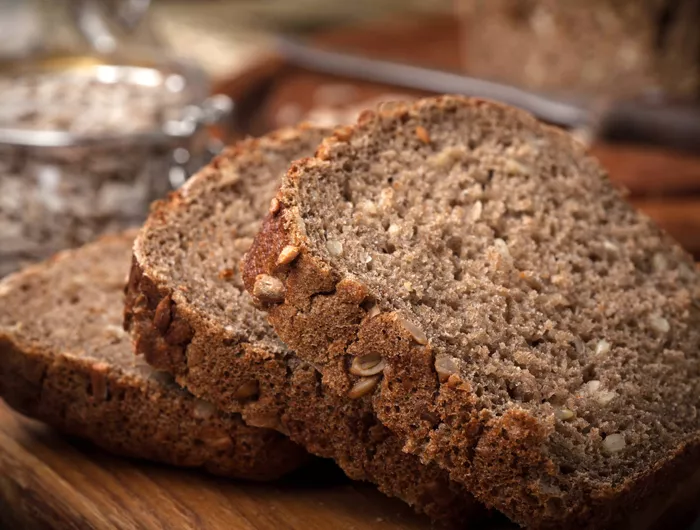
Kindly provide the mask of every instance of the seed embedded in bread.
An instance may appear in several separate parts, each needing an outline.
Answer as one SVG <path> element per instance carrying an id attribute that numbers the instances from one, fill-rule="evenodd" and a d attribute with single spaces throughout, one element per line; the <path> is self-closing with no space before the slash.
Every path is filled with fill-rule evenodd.
<path id="1" fill-rule="evenodd" d="M 601 381 L 597 380 L 591 380 L 586 383 L 585 388 L 586 392 L 598 403 L 604 406 L 610 403 L 618 394 L 614 391 L 603 388 Z"/>
<path id="2" fill-rule="evenodd" d="M 660 253 L 655 253 L 652 258 L 652 266 L 654 271 L 658 272 L 662 272 L 668 269 L 668 262 L 667 257 Z"/>
<path id="3" fill-rule="evenodd" d="M 417 126 L 416 129 L 416 135 L 420 141 L 426 144 L 430 144 L 430 136 L 427 130 L 422 126 Z"/>
<path id="4" fill-rule="evenodd" d="M 253 291 L 253 296 L 265 303 L 274 303 L 284 301 L 285 295 L 285 287 L 281 280 L 272 276 L 264 274 L 260 274 L 256 279 Z"/>
<path id="5" fill-rule="evenodd" d="M 450 356 L 443 354 L 438 354 L 435 359 L 434 365 L 440 382 L 443 383 L 447 382 L 451 375 L 458 372 L 458 367 L 454 360 Z"/>
<path id="6" fill-rule="evenodd" d="M 622 434 L 618 433 L 614 433 L 606 436 L 602 443 L 604 450 L 609 453 L 616 453 L 623 450 L 626 446 L 626 441 Z"/>
<path id="7" fill-rule="evenodd" d="M 401 230 L 399 226 L 396 224 L 391 224 L 387 230 L 387 234 L 391 237 L 397 237 Z"/>
<path id="8" fill-rule="evenodd" d="M 374 305 L 368 310 L 367 314 L 367 318 L 373 318 L 377 316 L 381 313 L 381 311 L 378 305 Z"/>
<path id="9" fill-rule="evenodd" d="M 595 394 L 595 398 L 597 402 L 601 405 L 607 405 L 617 396 L 616 392 L 609 390 L 600 390 Z"/>
<path id="10" fill-rule="evenodd" d="M 662 316 L 658 314 L 654 314 L 649 317 L 649 323 L 652 329 L 654 329 L 656 332 L 664 334 L 669 332 L 670 328 L 670 324 L 667 319 Z"/>
<path id="11" fill-rule="evenodd" d="M 343 246 L 341 242 L 336 240 L 328 240 L 326 243 L 326 247 L 330 255 L 336 257 L 341 256 L 343 252 Z"/>
<path id="12" fill-rule="evenodd" d="M 481 219 L 483 211 L 483 204 L 481 200 L 477 200 L 473 205 L 470 211 L 469 215 L 472 222 L 476 222 Z"/>
<path id="13" fill-rule="evenodd" d="M 228 435 L 224 435 L 217 438 L 212 438 L 205 440 L 208 446 L 217 451 L 222 452 L 230 450 L 234 443 L 232 439 Z"/>
<path id="14" fill-rule="evenodd" d="M 556 418 L 563 421 L 569 421 L 575 417 L 575 412 L 570 409 L 564 407 L 556 409 L 554 413 Z"/>
<path id="15" fill-rule="evenodd" d="M 414 323 L 402 317 L 398 317 L 398 321 L 403 328 L 408 331 L 414 341 L 420 345 L 424 345 L 428 344 L 428 340 L 427 336 L 423 330 L 418 326 Z"/>
<path id="16" fill-rule="evenodd" d="M 277 198 L 272 198 L 270 202 L 269 210 L 269 213 L 273 215 L 279 212 L 281 208 L 281 204 Z"/>
<path id="17" fill-rule="evenodd" d="M 259 392 L 259 382 L 255 380 L 251 380 L 244 383 L 238 387 L 234 393 L 234 398 L 241 400 L 247 399 L 256 396 Z"/>
<path id="18" fill-rule="evenodd" d="M 468 157 L 466 149 L 462 146 L 452 146 L 441 150 L 437 153 L 428 159 L 428 164 L 434 168 L 443 170 L 451 168 L 459 161 Z"/>
<path id="19" fill-rule="evenodd" d="M 196 399 L 194 404 L 192 413 L 195 418 L 205 420 L 210 418 L 217 412 L 213 404 L 207 401 L 199 399 Z"/>
<path id="20" fill-rule="evenodd" d="M 376 375 L 368 377 L 364 377 L 358 380 L 347 394 L 350 399 L 357 399 L 362 397 L 370 393 L 375 389 L 378 384 L 380 379 L 380 375 Z"/>
<path id="21" fill-rule="evenodd" d="M 350 369 L 350 374 L 361 376 L 372 376 L 381 373 L 384 369 L 386 365 L 384 360 L 379 354 L 369 354 L 361 356 L 355 357 L 352 362 Z"/>
<path id="22" fill-rule="evenodd" d="M 171 314 L 171 302 L 170 297 L 164 297 L 158 304 L 156 308 L 153 320 L 153 325 L 162 333 L 166 332 L 170 324 L 172 315 Z"/>
<path id="23" fill-rule="evenodd" d="M 496 238 L 494 241 L 494 246 L 500 255 L 506 263 L 512 263 L 513 260 L 508 246 L 504 240 L 500 238 Z"/>
<path id="24" fill-rule="evenodd" d="M 611 345 L 607 340 L 603 339 L 602 339 L 597 343 L 596 348 L 596 352 L 595 350 L 596 355 L 605 355 L 609 353 L 611 349 Z"/>
<path id="25" fill-rule="evenodd" d="M 288 245 L 283 248 L 278 257 L 277 264 L 279 266 L 286 265 L 294 261 L 299 255 L 300 251 L 299 247 L 291 245 Z"/>
<path id="26" fill-rule="evenodd" d="M 281 423 L 279 417 L 275 415 L 265 415 L 247 414 L 244 418 L 246 423 L 251 426 L 262 428 L 272 429 L 279 430 Z"/>
<path id="27" fill-rule="evenodd" d="M 90 376 L 90 380 L 91 386 L 90 390 L 93 400 L 102 401 L 108 400 L 109 396 L 109 382 L 107 376 L 109 370 L 109 366 L 106 362 L 101 362 L 93 365 Z"/>
<path id="28" fill-rule="evenodd" d="M 600 390 L 601 386 L 601 382 L 598 380 L 591 380 L 586 383 L 585 387 L 587 392 L 592 394 L 597 392 Z"/>
<path id="29" fill-rule="evenodd" d="M 372 217 L 378 215 L 378 210 L 377 205 L 374 201 L 370 200 L 364 200 L 355 207 L 361 215 L 361 218 L 366 217 Z"/>
<path id="30" fill-rule="evenodd" d="M 529 170 L 525 165 L 518 161 L 514 159 L 507 159 L 505 163 L 505 170 L 508 172 L 513 174 L 526 175 L 528 174 Z"/>
<path id="31" fill-rule="evenodd" d="M 614 254 L 618 253 L 620 249 L 617 245 L 606 239 L 604 239 L 602 243 L 603 248 L 609 252 Z"/>

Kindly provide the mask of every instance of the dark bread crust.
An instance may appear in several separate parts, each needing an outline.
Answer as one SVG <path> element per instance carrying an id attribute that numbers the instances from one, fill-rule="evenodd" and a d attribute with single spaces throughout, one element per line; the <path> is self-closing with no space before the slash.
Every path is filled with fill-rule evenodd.
<path id="1" fill-rule="evenodd" d="M 191 198 L 175 192 L 166 200 L 156 203 L 135 244 L 131 273 L 126 290 L 125 325 L 134 340 L 136 353 L 144 356 L 150 365 L 174 374 L 177 381 L 194 394 L 213 403 L 222 410 L 241 413 L 248 424 L 278 429 L 316 455 L 334 459 L 352 479 L 372 481 L 386 494 L 400 498 L 434 520 L 449 526 L 458 527 L 479 522 L 489 514 L 461 485 L 449 480 L 447 473 L 434 464 L 423 465 L 417 457 L 404 453 L 398 439 L 377 420 L 367 399 L 349 401 L 328 390 L 313 366 L 298 360 L 293 353 L 283 348 L 275 351 L 212 324 L 211 319 L 186 299 L 180 287 L 148 268 L 149 258 L 145 242 L 148 233 L 173 221 Z M 241 154 L 255 152 L 260 141 L 252 139 L 238 144 L 192 179 L 201 181 L 219 178 L 217 170 L 224 163 L 234 165 Z M 292 133 L 287 130 L 283 136 L 270 135 L 263 141 L 284 143 Z M 297 128 L 297 134 L 304 135 L 306 127 Z"/>
<path id="2" fill-rule="evenodd" d="M 64 350 L 50 342 L 24 336 L 20 326 L 6 326 L 0 319 L 0 394 L 9 405 L 23 414 L 40 420 L 63 432 L 84 438 L 113 453 L 185 467 L 201 468 L 218 475 L 259 481 L 275 479 L 295 469 L 309 459 L 304 450 L 274 430 L 249 427 L 238 414 L 222 413 L 179 388 L 173 381 L 145 366 L 126 371 L 115 361 Z M 2 304 L 17 304 L 24 298 L 23 287 L 37 277 L 50 275 L 51 270 L 71 262 L 82 263 L 84 275 L 91 276 L 91 260 L 104 251 L 107 260 L 121 251 L 121 261 L 114 263 L 115 270 L 125 270 L 134 235 L 109 236 L 82 249 L 62 253 L 48 261 L 7 278 L 0 285 Z M 79 309 L 65 319 L 77 327 L 83 324 Z M 110 295 L 118 306 L 122 297 L 117 288 Z M 129 343 L 125 337 L 121 343 L 127 359 Z M 92 286 L 86 294 L 100 287 Z M 118 326 L 118 319 L 111 325 Z"/>
<path id="3" fill-rule="evenodd" d="M 369 314 L 368 288 L 352 274 L 344 274 L 320 257 L 306 232 L 300 212 L 297 191 L 306 170 L 330 167 L 329 154 L 335 145 L 348 143 L 352 136 L 381 126 L 382 120 L 399 122 L 426 109 L 452 109 L 456 106 L 492 106 L 505 117 L 527 123 L 537 123 L 524 113 L 485 101 L 447 96 L 362 116 L 355 128 L 341 127 L 318 148 L 315 158 L 299 161 L 291 167 L 276 198 L 280 209 L 269 214 L 242 264 L 244 283 L 252 295 L 259 275 L 273 276 L 284 284 L 285 298 L 279 304 L 256 298 L 258 305 L 268 311 L 269 321 L 282 339 L 303 359 L 316 365 L 331 389 L 345 396 L 358 379 L 348 373 L 348 357 L 369 352 L 380 355 L 386 363 L 382 381 L 369 399 L 378 418 L 405 442 L 404 449 L 449 470 L 451 478 L 464 484 L 481 501 L 504 512 L 515 521 L 529 527 L 576 528 L 639 527 L 639 521 L 632 523 L 630 515 L 641 511 L 653 497 L 661 497 L 700 465 L 700 438 L 695 436 L 623 483 L 601 487 L 593 481 L 580 480 L 564 491 L 552 492 L 551 483 L 561 486 L 559 469 L 543 448 L 555 428 L 554 422 L 543 422 L 517 406 L 499 417 L 487 409 L 477 407 L 478 397 L 472 386 L 455 374 L 441 384 L 435 370 L 435 352 L 395 313 Z M 585 151 L 561 130 L 546 128 L 550 138 L 583 157 Z M 300 249 L 297 259 L 283 270 L 276 266 L 277 256 L 287 244 Z"/>

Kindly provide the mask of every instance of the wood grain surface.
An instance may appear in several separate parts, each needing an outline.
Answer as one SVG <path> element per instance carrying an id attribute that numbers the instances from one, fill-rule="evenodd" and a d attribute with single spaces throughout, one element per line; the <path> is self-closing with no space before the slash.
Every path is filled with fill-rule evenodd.
<path id="1" fill-rule="evenodd" d="M 66 529 L 105 528 L 138 529 L 291 530 L 367 529 L 388 530 L 426 530 L 431 527 L 427 520 L 414 514 L 401 502 L 385 497 L 368 484 L 351 482 L 330 461 L 317 461 L 310 466 L 274 483 L 256 483 L 235 481 L 214 477 L 192 470 L 184 470 L 111 456 L 87 443 L 63 437 L 48 427 L 14 413 L 0 399 L 0 528 L 15 529 L 31 528 Z"/>

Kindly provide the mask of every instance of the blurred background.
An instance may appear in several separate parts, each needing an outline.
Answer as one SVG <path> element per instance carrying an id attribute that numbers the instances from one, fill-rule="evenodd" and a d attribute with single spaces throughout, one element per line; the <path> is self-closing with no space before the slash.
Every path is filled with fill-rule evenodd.
<path id="1" fill-rule="evenodd" d="M 141 222 L 152 200 L 176 188 L 229 141 L 305 121 L 328 125 L 351 122 L 362 110 L 433 93 L 459 93 L 495 99 L 519 106 L 568 131 L 589 146 L 634 204 L 659 222 L 700 259 L 700 75 L 700 0 L 600 0 L 560 2 L 553 0 L 203 0 L 0 0 L 0 276 L 59 250 L 84 243 L 103 233 Z"/>

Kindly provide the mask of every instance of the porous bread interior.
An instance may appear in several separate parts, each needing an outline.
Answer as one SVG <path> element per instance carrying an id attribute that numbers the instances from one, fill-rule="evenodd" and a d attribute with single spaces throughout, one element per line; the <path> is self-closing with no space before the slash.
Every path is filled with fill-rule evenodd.
<path id="1" fill-rule="evenodd" d="M 0 330 L 19 334 L 26 343 L 49 344 L 57 351 L 88 360 L 105 361 L 127 373 L 139 374 L 150 373 L 151 369 L 134 358 L 129 337 L 119 324 L 122 317 L 122 306 L 114 301 L 120 300 L 128 271 L 129 256 L 135 231 L 123 235 L 107 236 L 97 245 L 89 245 L 79 250 L 81 259 L 74 259 L 69 251 L 52 258 L 53 263 L 37 265 L 22 273 L 6 279 L 0 293 L 3 297 L 0 307 Z"/>
<path id="2" fill-rule="evenodd" d="M 200 467 L 215 474 L 254 480 L 273 480 L 300 466 L 308 457 L 303 450 L 278 432 L 246 425 L 240 415 L 218 412 L 208 403 L 198 400 L 177 385 L 169 374 L 158 372 L 134 355 L 130 338 L 122 328 L 123 294 L 136 230 L 101 238 L 78 249 L 70 250 L 6 278 L 0 284 L 0 397 L 21 413 L 47 423 L 62 432 L 90 440 L 113 453 L 187 467 Z"/>
<path id="3" fill-rule="evenodd" d="M 141 235 L 137 254 L 142 267 L 159 279 L 159 283 L 179 292 L 196 311 L 210 322 L 211 326 L 225 329 L 234 341 L 257 343 L 275 353 L 287 350 L 276 337 L 263 314 L 254 308 L 244 288 L 238 262 L 250 246 L 279 184 L 279 180 L 292 159 L 312 155 L 326 132 L 323 128 L 306 128 L 300 133 L 293 130 L 249 141 L 238 146 L 235 166 L 226 155 L 221 156 L 204 178 L 197 178 L 182 190 L 181 199 L 187 204 L 159 223 L 155 215 Z"/>
<path id="4" fill-rule="evenodd" d="M 368 286 L 381 311 L 398 311 L 426 333 L 436 357 L 450 359 L 478 397 L 478 406 L 500 415 L 513 408 L 523 408 L 544 423 L 556 422 L 546 450 L 565 478 L 579 475 L 617 485 L 631 473 L 642 470 L 698 431 L 700 323 L 700 282 L 689 257 L 652 223 L 626 205 L 598 165 L 563 133 L 556 133 L 524 115 L 507 112 L 498 106 L 477 105 L 425 106 L 399 117 L 386 115 L 368 119 L 349 138 L 328 144 L 329 162 L 306 165 L 298 184 L 298 208 L 314 254 L 345 276 L 355 277 Z"/>
<path id="5" fill-rule="evenodd" d="M 447 474 L 432 462 L 423 466 L 418 458 L 401 452 L 401 444 L 375 417 L 367 400 L 346 401 L 321 384 L 321 375 L 312 366 L 300 360 L 277 339 L 263 312 L 255 308 L 240 279 L 239 261 L 258 230 L 289 164 L 303 155 L 310 156 L 329 131 L 301 126 L 237 144 L 190 181 L 182 190 L 154 208 L 135 245 L 135 260 L 147 281 L 155 285 L 160 300 L 151 300 L 150 313 L 129 305 L 144 301 L 145 289 L 127 296 L 127 310 L 139 353 L 150 354 L 147 348 L 139 350 L 138 344 L 154 344 L 148 341 L 161 332 L 154 325 L 154 304 L 160 305 L 166 296 L 174 302 L 174 312 L 189 323 L 194 336 L 186 342 L 186 357 L 148 359 L 156 366 L 167 367 L 190 392 L 213 403 L 222 410 L 240 412 L 249 425 L 264 425 L 279 429 L 313 453 L 336 461 L 351 478 L 374 482 L 386 494 L 399 497 L 433 519 L 452 525 L 479 520 L 489 515 L 460 484 L 450 482 Z M 256 382 L 256 393 L 248 398 L 235 395 L 242 382 Z M 142 286 L 140 280 L 127 288 Z"/>

